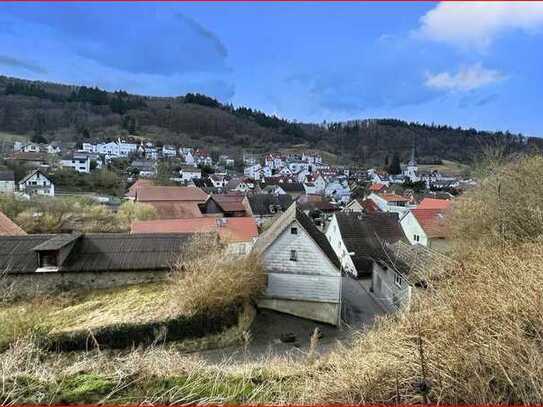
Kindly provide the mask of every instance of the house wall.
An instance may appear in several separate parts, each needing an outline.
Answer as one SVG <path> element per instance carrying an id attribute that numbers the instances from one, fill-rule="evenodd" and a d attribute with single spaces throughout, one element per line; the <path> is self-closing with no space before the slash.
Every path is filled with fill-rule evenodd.
<path id="1" fill-rule="evenodd" d="M 329 323 L 339 325 L 340 315 L 338 311 L 341 306 L 341 274 L 297 221 L 293 221 L 266 250 L 263 256 L 263 265 L 269 277 L 264 299 L 260 304 L 263 308 L 268 308 L 306 318 Z M 297 261 L 291 260 L 291 250 L 296 250 Z M 292 234 L 290 229 L 297 226 L 298 234 Z"/>
<path id="2" fill-rule="evenodd" d="M 401 282 L 399 286 L 395 280 L 399 273 L 389 267 L 386 268 L 374 262 L 372 268 L 372 281 L 371 290 L 375 298 L 391 312 L 408 306 L 411 296 L 412 288 L 404 278 L 400 278 Z"/>
<path id="3" fill-rule="evenodd" d="M 27 297 L 35 295 L 41 295 L 70 290 L 95 289 L 103 289 L 164 280 L 168 274 L 167 270 L 161 271 L 151 271 L 85 272 L 61 273 L 63 272 L 54 272 L 14 274 L 5 274 L 0 277 L 0 290 L 11 293 L 18 297 Z"/>
<path id="4" fill-rule="evenodd" d="M 0 181 L 0 193 L 11 193 L 15 192 L 15 182 L 13 181 Z"/>
<path id="5" fill-rule="evenodd" d="M 424 246 L 428 246 L 428 239 L 426 234 L 416 219 L 412 212 L 409 212 L 400 220 L 400 224 L 410 244 L 420 244 Z M 415 240 L 415 236 L 419 236 L 419 240 Z"/>
<path id="6" fill-rule="evenodd" d="M 326 236 L 339 259 L 342 265 L 343 270 L 347 271 L 354 276 L 357 276 L 357 272 L 353 261 L 343 241 L 337 221 L 337 217 L 333 216 L 331 221 L 327 228 L 326 232 Z"/>

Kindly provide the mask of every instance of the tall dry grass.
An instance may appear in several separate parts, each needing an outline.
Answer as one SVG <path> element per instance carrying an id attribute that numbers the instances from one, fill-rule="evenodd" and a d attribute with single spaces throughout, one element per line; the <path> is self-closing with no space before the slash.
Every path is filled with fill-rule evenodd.
<path id="1" fill-rule="evenodd" d="M 265 287 L 266 278 L 262 264 L 259 257 L 253 253 L 240 257 L 229 254 L 226 245 L 218 240 L 215 234 L 199 234 L 190 241 L 173 268 L 170 290 L 170 295 L 179 311 L 188 314 L 207 312 L 220 311 L 233 305 L 239 305 L 257 298 Z"/>

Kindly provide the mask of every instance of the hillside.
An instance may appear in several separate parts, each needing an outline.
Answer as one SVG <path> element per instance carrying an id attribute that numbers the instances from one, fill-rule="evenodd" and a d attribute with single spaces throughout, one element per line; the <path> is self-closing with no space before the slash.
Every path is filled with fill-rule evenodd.
<path id="1" fill-rule="evenodd" d="M 511 152 L 524 151 L 539 144 L 539 139 L 525 137 L 508 133 L 496 133 L 406 122 L 392 119 L 374 119 L 340 123 L 316 124 L 294 123 L 247 108 L 223 104 L 204 95 L 193 94 L 177 97 L 155 97 L 131 95 L 123 91 L 107 92 L 96 88 L 80 87 L 42 82 L 34 82 L 0 76 L 0 132 L 27 135 L 37 141 L 78 141 L 113 138 L 120 135 L 149 138 L 159 143 L 196 146 L 237 155 L 244 151 L 263 153 L 284 148 L 311 148 L 334 154 L 340 162 L 361 164 L 380 164 L 397 151 L 405 161 L 408 157 L 414 144 L 420 161 L 440 159 L 468 162 L 478 155 L 485 146 L 501 145 Z"/>

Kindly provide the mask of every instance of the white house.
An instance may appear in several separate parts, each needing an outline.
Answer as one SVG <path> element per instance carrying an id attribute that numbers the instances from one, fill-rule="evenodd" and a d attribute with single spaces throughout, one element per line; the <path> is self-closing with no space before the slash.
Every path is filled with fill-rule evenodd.
<path id="1" fill-rule="evenodd" d="M 258 302 L 259 307 L 270 309 L 309 319 L 336 325 L 340 325 L 342 281 L 339 261 L 326 237 L 294 203 L 261 235 L 255 244 L 254 250 L 261 255 L 264 267 L 267 274 L 267 285 L 263 298 Z"/>
<path id="2" fill-rule="evenodd" d="M 47 145 L 47 153 L 50 154 L 57 154 L 61 153 L 61 149 L 59 145 L 55 143 L 50 143 L 52 144 Z"/>
<path id="3" fill-rule="evenodd" d="M 333 197 L 336 201 L 346 203 L 350 201 L 351 192 L 347 182 L 345 181 L 334 180 L 328 183 L 325 188 L 324 192 L 326 196 Z"/>
<path id="4" fill-rule="evenodd" d="M 90 173 L 90 159 L 88 155 L 80 153 L 74 153 L 69 155 L 64 156 L 60 161 L 60 165 L 66 168 L 70 168 L 80 173 Z"/>
<path id="5" fill-rule="evenodd" d="M 92 153 L 96 153 L 98 152 L 97 147 L 97 145 L 89 143 L 82 143 L 82 151 Z"/>
<path id="6" fill-rule="evenodd" d="M 371 276 L 373 261 L 383 256 L 383 242 L 394 243 L 405 239 L 397 214 L 387 213 L 376 213 L 366 214 L 358 212 L 336 212 L 327 227 L 326 235 L 341 263 L 342 269 L 356 277 Z"/>
<path id="7" fill-rule="evenodd" d="M 27 152 L 40 152 L 41 150 L 39 145 L 34 143 L 30 143 L 28 144 L 27 144 L 22 147 L 22 151 Z"/>
<path id="8" fill-rule="evenodd" d="M 193 180 L 194 179 L 201 179 L 202 175 L 200 169 L 196 167 L 188 165 L 184 166 L 183 166 L 179 169 L 179 173 L 181 177 L 181 181 L 185 182 L 189 182 Z"/>
<path id="9" fill-rule="evenodd" d="M 252 178 L 250 179 L 260 180 L 262 175 L 262 166 L 259 164 L 254 164 L 244 168 L 244 175 L 247 177 Z"/>
<path id="10" fill-rule="evenodd" d="M 410 243 L 414 245 L 417 244 L 431 248 L 440 251 L 446 251 L 448 247 L 446 216 L 446 211 L 442 209 L 421 209 L 417 208 L 411 210 L 402 217 L 400 223 L 405 234 Z"/>
<path id="11" fill-rule="evenodd" d="M 96 145 L 96 151 L 100 154 L 107 155 L 111 157 L 118 157 L 120 154 L 119 149 L 119 145 L 115 142 L 110 142 L 106 143 L 100 143 Z"/>
<path id="12" fill-rule="evenodd" d="M 19 181 L 19 190 L 27 195 L 31 196 L 36 195 L 41 195 L 54 196 L 54 185 L 49 177 L 47 177 L 41 170 L 37 169 L 29 173 L 29 174 Z"/>
<path id="13" fill-rule="evenodd" d="M 409 209 L 416 207 L 409 204 L 409 199 L 399 195 L 391 193 L 384 193 L 378 194 L 372 192 L 368 197 L 368 199 L 372 200 L 378 207 L 381 211 L 386 212 L 393 212 L 398 213 L 400 217 L 409 211 Z"/>
<path id="14" fill-rule="evenodd" d="M 297 173 L 302 170 L 306 170 L 310 172 L 312 171 L 312 164 L 307 162 L 299 161 L 288 162 L 288 167 L 293 173 Z"/>
<path id="15" fill-rule="evenodd" d="M 193 155 L 191 151 L 189 150 L 184 153 L 183 156 L 185 163 L 189 165 L 196 166 L 196 162 Z"/>
<path id="16" fill-rule="evenodd" d="M 162 148 L 162 155 L 165 157 L 176 157 L 177 153 L 177 150 L 175 146 L 171 145 L 163 145 Z"/>
<path id="17" fill-rule="evenodd" d="M 411 155 L 411 158 L 406 167 L 403 171 L 403 176 L 408 179 L 412 182 L 416 182 L 420 181 L 421 178 L 417 175 L 418 167 L 417 169 L 417 164 L 415 158 L 415 151 L 413 147 Z"/>
<path id="18" fill-rule="evenodd" d="M 141 177 L 154 177 L 157 172 L 157 165 L 155 161 L 149 160 L 134 160 L 130 165 L 131 169 L 136 169 L 140 172 L 137 174 Z"/>
<path id="19" fill-rule="evenodd" d="M 130 153 L 134 153 L 137 152 L 138 148 L 138 144 L 132 143 L 127 143 L 120 140 L 118 142 L 118 146 L 119 156 L 124 158 L 128 157 Z"/>
<path id="20" fill-rule="evenodd" d="M 3 171 L 0 171 L 0 193 L 14 193 L 15 191 L 15 177 L 14 172 L 9 170 L 5 171 L 1 170 Z"/>
<path id="21" fill-rule="evenodd" d="M 306 175 L 304 181 L 303 180 L 305 190 L 307 194 L 320 194 L 325 192 L 326 186 L 326 182 L 322 176 L 318 172 L 314 175 Z"/>

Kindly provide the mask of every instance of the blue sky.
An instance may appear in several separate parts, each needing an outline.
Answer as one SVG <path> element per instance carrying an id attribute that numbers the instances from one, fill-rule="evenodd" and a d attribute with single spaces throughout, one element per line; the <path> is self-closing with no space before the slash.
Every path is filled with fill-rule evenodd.
<path id="1" fill-rule="evenodd" d="M 235 3 L 0 3 L 0 74 L 72 84 L 94 85 L 110 90 L 120 89 L 148 95 L 180 95 L 190 92 L 205 93 L 225 102 L 252 107 L 290 119 L 318 122 L 359 118 L 387 117 L 484 129 L 510 130 L 533 136 L 543 135 L 543 3 L 251 3 Z"/>

